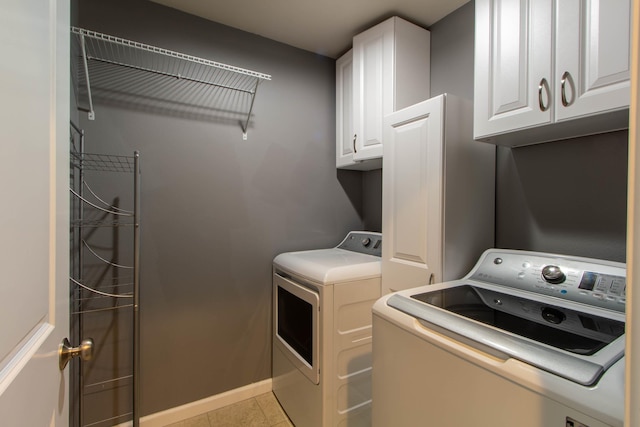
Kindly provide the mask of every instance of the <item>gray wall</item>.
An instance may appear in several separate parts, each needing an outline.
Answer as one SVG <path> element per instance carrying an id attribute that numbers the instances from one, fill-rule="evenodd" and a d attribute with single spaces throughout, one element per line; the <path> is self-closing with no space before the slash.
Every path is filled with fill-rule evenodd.
<path id="1" fill-rule="evenodd" d="M 86 130 L 88 151 L 129 154 L 135 149 L 141 150 L 142 182 L 141 321 L 141 415 L 154 413 L 271 377 L 271 261 L 276 254 L 286 251 L 335 246 L 351 229 L 375 228 L 380 221 L 365 212 L 376 196 L 362 195 L 368 181 L 375 188 L 377 180 L 353 171 L 335 171 L 335 61 L 175 11 L 145 0 L 78 0 L 78 26 L 270 74 L 274 79 L 259 86 L 248 140 L 243 142 L 239 125 L 216 123 L 141 110 L 116 103 L 96 106 L 96 121 L 88 121 L 83 113 L 81 123 Z"/>
<path id="2" fill-rule="evenodd" d="M 140 0 L 130 1 L 78 0 L 79 26 L 271 74 L 274 79 L 260 86 L 248 141 L 242 141 L 239 126 L 143 111 L 122 105 L 97 104 L 95 121 L 81 120 L 90 150 L 125 155 L 138 148 L 142 154 L 142 414 L 153 413 L 270 377 L 271 259 L 283 251 L 334 246 L 350 229 L 380 230 L 381 172 L 336 171 L 334 155 L 334 61 Z M 626 172 L 626 131 L 612 134 L 518 149 L 498 149 L 496 246 L 570 253 L 624 261 Z M 432 26 L 432 96 L 446 92 L 473 99 L 473 1 Z M 540 205 L 552 189 L 561 191 L 560 209 Z M 561 159 L 561 164 L 548 168 L 548 158 Z M 591 200 L 606 200 L 607 206 L 594 206 Z"/>
<path id="3" fill-rule="evenodd" d="M 368 171 L 362 173 L 363 216 L 364 226 L 365 230 L 381 232 L 382 222 L 382 168 L 376 170 Z"/>
<path id="4" fill-rule="evenodd" d="M 436 96 L 445 93 L 450 93 L 473 101 L 474 89 L 473 75 L 474 61 L 474 21 L 475 17 L 474 2 L 471 1 L 450 14 L 433 25 L 429 29 L 431 33 L 431 96 Z"/>
<path id="5" fill-rule="evenodd" d="M 496 247 L 561 253 L 620 261 L 625 262 L 626 226 L 627 130 L 612 133 L 512 149 L 501 147 L 497 149 L 496 194 Z M 473 99 L 474 2 L 472 0 L 431 27 L 431 80 L 432 96 L 447 92 Z"/>

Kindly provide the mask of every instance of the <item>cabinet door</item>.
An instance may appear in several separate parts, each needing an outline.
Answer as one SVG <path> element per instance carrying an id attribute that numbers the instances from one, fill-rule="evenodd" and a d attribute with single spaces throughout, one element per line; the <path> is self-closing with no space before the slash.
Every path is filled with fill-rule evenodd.
<path id="1" fill-rule="evenodd" d="M 557 0 L 556 5 L 556 100 L 556 119 L 559 120 L 628 107 L 630 99 L 630 45 L 631 23 L 631 0 L 604 1 L 600 0 Z"/>
<path id="2" fill-rule="evenodd" d="M 552 0 L 477 0 L 476 3 L 474 137 L 478 139 L 491 135 L 547 123 L 551 121 L 551 91 L 553 87 L 551 60 L 552 38 Z"/>
<path id="3" fill-rule="evenodd" d="M 443 148 L 442 143 L 443 97 L 438 97 L 412 106 L 385 117 L 385 136 L 383 162 L 383 219 L 382 230 L 385 240 L 382 249 L 382 287 L 384 293 L 424 285 L 431 281 L 440 281 L 442 274 L 442 247 L 443 233 L 442 228 Z"/>
<path id="4" fill-rule="evenodd" d="M 353 155 L 355 146 L 354 142 L 353 113 L 353 67 L 352 52 L 351 50 L 336 61 L 336 167 L 342 167 L 354 164 Z"/>
<path id="5" fill-rule="evenodd" d="M 356 147 L 354 155 L 354 160 L 363 160 L 382 157 L 383 116 L 392 112 L 393 100 L 393 89 L 391 84 L 393 76 L 394 20 L 390 19 L 354 37 L 353 42 L 353 62 L 354 136 L 356 140 Z"/>

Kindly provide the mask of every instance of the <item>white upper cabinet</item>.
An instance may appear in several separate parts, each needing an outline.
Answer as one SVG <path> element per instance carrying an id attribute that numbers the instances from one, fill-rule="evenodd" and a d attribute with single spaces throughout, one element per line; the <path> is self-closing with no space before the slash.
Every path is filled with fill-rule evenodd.
<path id="1" fill-rule="evenodd" d="M 601 1 L 593 0 L 558 0 L 556 4 L 556 32 L 558 42 L 556 48 L 556 90 L 555 105 L 556 119 L 561 120 L 629 106 L 630 98 L 630 52 L 631 6 L 630 0 Z"/>
<path id="2" fill-rule="evenodd" d="M 428 99 L 430 95 L 430 33 L 426 30 L 397 17 L 393 17 L 354 37 L 352 51 L 339 59 L 336 64 L 337 140 L 337 167 L 363 170 L 380 168 L 382 155 L 383 117 L 401 108 Z M 351 87 L 351 99 L 348 99 L 348 87 Z"/>
<path id="3" fill-rule="evenodd" d="M 384 293 L 442 281 L 442 264 L 443 218 L 442 187 L 444 182 L 443 145 L 445 130 L 442 125 L 444 101 L 442 96 L 387 116 L 389 133 L 384 145 L 383 194 L 383 234 L 385 238 L 382 250 L 383 288 Z"/>
<path id="4" fill-rule="evenodd" d="M 550 55 L 552 44 L 551 0 L 477 0 L 476 6 L 475 99 L 474 136 L 478 137 L 551 122 L 551 112 L 549 107 L 551 78 L 552 72 Z M 539 97 L 538 88 L 543 85 L 543 94 Z"/>
<path id="5" fill-rule="evenodd" d="M 628 127 L 627 112 L 630 95 L 630 0 L 602 1 L 588 0 L 476 0 L 474 138 L 488 142 L 515 146 L 619 129 Z"/>
<path id="6" fill-rule="evenodd" d="M 352 96 L 353 69 L 352 50 L 350 50 L 336 61 L 336 163 L 337 168 L 354 165 L 353 155 L 355 148 L 355 141 L 352 140 L 354 134 L 353 127 L 353 94 Z"/>

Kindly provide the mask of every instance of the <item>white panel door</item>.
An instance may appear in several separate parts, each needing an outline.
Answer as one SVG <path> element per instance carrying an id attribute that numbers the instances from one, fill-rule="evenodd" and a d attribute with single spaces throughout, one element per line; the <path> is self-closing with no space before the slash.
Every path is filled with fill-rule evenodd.
<path id="1" fill-rule="evenodd" d="M 393 113 L 385 118 L 385 136 L 383 160 L 383 217 L 382 232 L 385 237 L 382 252 L 382 283 L 383 293 L 427 284 L 431 281 L 442 281 L 442 248 L 443 230 L 442 226 L 443 162 L 443 97 L 438 97 Z"/>
<path id="2" fill-rule="evenodd" d="M 631 0 L 558 0 L 556 4 L 556 78 L 555 91 L 556 119 L 559 120 L 628 107 L 630 99 L 630 45 L 631 23 Z"/>
<path id="3" fill-rule="evenodd" d="M 478 138 L 550 122 L 552 98 L 551 93 L 553 87 L 551 55 L 552 49 L 552 0 L 476 0 L 475 74 L 474 137 Z"/>
<path id="4" fill-rule="evenodd" d="M 68 424 L 68 375 L 58 369 L 58 346 L 68 331 L 68 260 L 69 216 L 68 177 L 69 107 L 69 0 L 4 0 L 0 6 L 0 43 L 3 57 L 0 63 L 0 160 L 0 196 L 3 206 L 0 210 L 0 269 L 3 275 L 0 284 L 0 424 L 8 426 L 44 426 Z"/>
<path id="5" fill-rule="evenodd" d="M 393 110 L 393 87 L 391 83 L 393 79 L 394 45 L 394 21 L 390 19 L 354 37 L 353 42 L 353 66 L 354 136 L 356 143 L 356 149 L 353 157 L 356 161 L 382 157 L 383 122 L 383 117 Z"/>

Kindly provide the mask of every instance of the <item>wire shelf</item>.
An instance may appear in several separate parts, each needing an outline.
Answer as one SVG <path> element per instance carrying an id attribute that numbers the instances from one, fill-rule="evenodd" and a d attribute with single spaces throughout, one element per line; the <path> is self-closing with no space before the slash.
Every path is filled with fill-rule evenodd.
<path id="1" fill-rule="evenodd" d="M 71 162 L 73 167 L 81 168 L 86 171 L 118 172 L 133 173 L 134 171 L 135 156 L 129 156 L 83 153 L 83 154 L 72 152 L 71 155 Z"/>
<path id="2" fill-rule="evenodd" d="M 134 298 L 133 292 L 128 293 L 124 294 L 107 292 L 101 291 L 94 287 L 85 284 L 71 277 L 70 276 L 70 281 L 74 284 L 83 289 L 98 295 L 114 298 Z"/>
<path id="3" fill-rule="evenodd" d="M 115 103 L 162 112 L 206 118 L 211 120 L 239 122 L 245 135 L 249 125 L 256 93 L 260 81 L 271 80 L 270 75 L 229 65 L 121 38 L 71 26 L 75 70 L 74 74 L 79 106 L 88 112 L 91 120 L 95 115 L 93 105 L 94 98 L 110 103 Z"/>
<path id="4" fill-rule="evenodd" d="M 85 153 L 85 131 L 71 121 L 70 160 L 70 246 L 71 250 L 69 276 L 72 320 L 69 331 L 77 342 L 83 339 L 85 330 L 98 331 L 103 342 L 109 341 L 111 333 L 119 340 L 128 337 L 129 331 L 122 335 L 117 331 L 96 329 L 107 317 L 124 316 L 132 321 L 132 340 L 131 349 L 133 358 L 132 375 L 132 410 L 129 414 L 135 427 L 139 426 L 140 321 L 139 317 L 140 263 L 140 156 L 137 150 L 130 156 Z M 74 394 L 78 399 L 76 422 L 85 425 L 84 397 L 87 393 L 83 368 L 76 370 L 76 380 L 72 385 Z M 100 181 L 109 187 L 108 193 L 116 192 L 112 204 L 91 188 L 87 179 Z M 125 204 L 132 203 L 132 210 L 125 210 L 120 207 L 120 197 L 124 197 Z M 127 176 L 107 176 L 112 172 L 125 172 Z M 109 420 L 121 419 L 121 414 Z M 133 192 L 127 191 L 131 183 Z M 113 414 L 121 409 L 114 407 Z M 127 181 L 125 188 L 119 186 Z"/>

